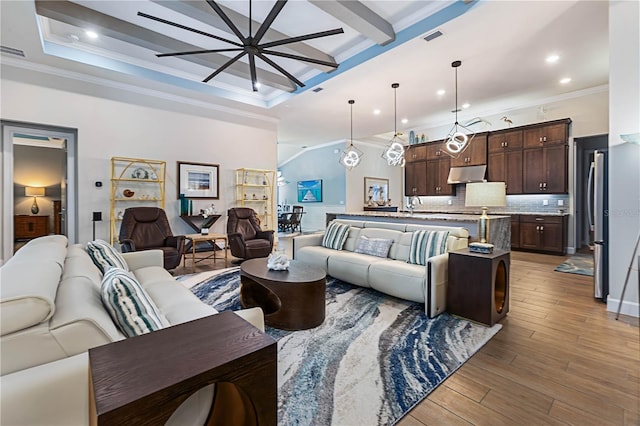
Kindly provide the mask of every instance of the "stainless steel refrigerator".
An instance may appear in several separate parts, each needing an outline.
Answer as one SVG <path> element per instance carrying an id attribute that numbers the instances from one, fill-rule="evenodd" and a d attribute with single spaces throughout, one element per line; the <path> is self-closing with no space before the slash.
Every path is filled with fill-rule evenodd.
<path id="1" fill-rule="evenodd" d="M 589 190 L 588 199 L 590 228 L 593 233 L 594 254 L 594 297 L 605 302 L 609 293 L 608 272 L 608 243 L 608 181 L 607 152 L 595 151 L 589 174 L 588 185 Z"/>

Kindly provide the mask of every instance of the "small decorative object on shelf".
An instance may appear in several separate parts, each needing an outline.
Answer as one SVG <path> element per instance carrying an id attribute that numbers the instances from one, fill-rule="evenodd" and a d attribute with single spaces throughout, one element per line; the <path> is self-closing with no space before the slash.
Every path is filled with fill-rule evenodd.
<path id="1" fill-rule="evenodd" d="M 131 189 L 125 189 L 123 192 L 124 197 L 130 198 L 131 197 L 135 194 L 135 192 L 130 190 Z"/>
<path id="2" fill-rule="evenodd" d="M 134 179 L 145 179 L 143 180 L 149 179 L 149 172 L 145 169 L 141 167 L 137 167 L 139 168 L 134 169 L 131 177 Z"/>
<path id="3" fill-rule="evenodd" d="M 493 244 L 487 243 L 474 242 L 469 244 L 469 251 L 472 252 L 489 254 L 493 252 L 494 246 Z"/>
<path id="4" fill-rule="evenodd" d="M 289 269 L 290 261 L 286 255 L 282 252 L 274 252 L 269 255 L 267 262 L 268 269 L 271 270 L 281 271 Z"/>

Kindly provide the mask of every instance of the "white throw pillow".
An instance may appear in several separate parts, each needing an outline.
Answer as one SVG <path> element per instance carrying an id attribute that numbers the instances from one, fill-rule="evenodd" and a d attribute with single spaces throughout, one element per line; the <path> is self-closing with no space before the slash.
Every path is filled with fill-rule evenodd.
<path id="1" fill-rule="evenodd" d="M 348 236 L 349 232 L 350 226 L 346 224 L 342 224 L 335 222 L 331 222 L 327 228 L 324 235 L 322 242 L 322 246 L 328 248 L 338 250 L 342 250 L 344 244 Z"/>
<path id="2" fill-rule="evenodd" d="M 161 329 L 169 325 L 162 316 L 152 300 L 133 276 L 125 270 L 117 268 L 110 268 L 104 275 L 101 286 L 101 296 L 103 304 L 116 324 L 126 336 L 131 337 Z"/>
<path id="3" fill-rule="evenodd" d="M 361 253 L 375 256 L 385 258 L 387 257 L 391 246 L 393 242 L 393 239 L 373 238 L 369 238 L 365 236 L 359 236 L 354 253 Z"/>
<path id="4" fill-rule="evenodd" d="M 107 242 L 102 240 L 96 240 L 87 243 L 87 247 L 86 248 L 87 252 L 96 266 L 100 269 L 103 274 L 111 267 L 119 268 L 128 271 L 129 269 L 125 260 L 119 252 Z"/>
<path id="5" fill-rule="evenodd" d="M 448 239 L 449 231 L 437 231 L 419 230 L 413 232 L 411 241 L 409 257 L 406 262 L 421 265 L 426 265 L 427 259 L 441 254 L 446 253 L 447 239 Z"/>

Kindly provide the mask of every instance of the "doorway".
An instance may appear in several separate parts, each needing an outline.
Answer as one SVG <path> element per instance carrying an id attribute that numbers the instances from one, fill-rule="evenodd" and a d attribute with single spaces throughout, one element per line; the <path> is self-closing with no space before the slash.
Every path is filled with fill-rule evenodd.
<path id="1" fill-rule="evenodd" d="M 2 120 L 2 162 L 2 221 L 1 228 L 2 242 L 0 264 L 3 264 L 12 257 L 14 250 L 27 241 L 38 236 L 57 233 L 67 236 L 69 243 L 76 243 L 77 233 L 76 145 L 77 137 L 77 129 Z"/>
<path id="2" fill-rule="evenodd" d="M 575 175 L 575 204 L 576 208 L 575 215 L 576 245 L 576 252 L 589 252 L 594 240 L 590 225 L 589 211 L 588 204 L 590 203 L 588 186 L 589 172 L 594 156 L 594 151 L 606 152 L 608 149 L 608 134 L 574 138 L 576 150 Z"/>

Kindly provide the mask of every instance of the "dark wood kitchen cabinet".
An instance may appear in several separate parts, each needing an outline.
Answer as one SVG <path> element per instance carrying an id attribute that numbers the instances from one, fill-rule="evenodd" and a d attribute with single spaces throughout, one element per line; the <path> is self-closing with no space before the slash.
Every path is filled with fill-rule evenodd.
<path id="1" fill-rule="evenodd" d="M 427 195 L 427 162 L 423 160 L 424 161 L 407 162 L 405 166 L 405 196 L 422 195 Z"/>
<path id="2" fill-rule="evenodd" d="M 488 160 L 487 165 L 488 181 L 499 182 L 505 182 L 506 186 L 506 193 L 510 195 L 523 193 L 523 160 L 522 158 L 523 130 L 510 130 L 491 133 L 488 138 Z"/>
<path id="3" fill-rule="evenodd" d="M 427 159 L 427 148 L 426 144 L 421 144 L 417 145 L 413 145 L 408 147 L 405 154 L 405 159 L 406 163 L 418 161 L 422 161 Z"/>
<path id="4" fill-rule="evenodd" d="M 530 194 L 541 193 L 567 193 L 568 189 L 568 146 L 564 144 L 523 150 L 523 187 L 524 193 Z"/>
<path id="5" fill-rule="evenodd" d="M 559 145 L 566 144 L 568 140 L 568 120 L 561 120 L 561 122 L 554 122 L 551 124 L 546 124 L 532 127 L 524 130 L 524 148 L 533 148 L 552 145 Z"/>
<path id="6" fill-rule="evenodd" d="M 481 134 L 476 134 L 469 145 L 466 150 L 462 152 L 458 158 L 451 158 L 451 167 L 486 165 L 487 163 L 487 133 L 483 133 Z"/>
<path id="7" fill-rule="evenodd" d="M 520 215 L 519 226 L 520 231 L 519 248 L 525 250 L 529 250 L 562 255 L 566 253 L 567 235 L 567 216 L 550 216 L 528 215 Z"/>
<path id="8" fill-rule="evenodd" d="M 451 165 L 451 160 L 445 153 L 444 156 L 437 160 L 427 161 L 426 182 L 426 195 L 432 196 L 451 195 L 455 195 L 455 186 L 447 183 L 447 180 Z"/>

